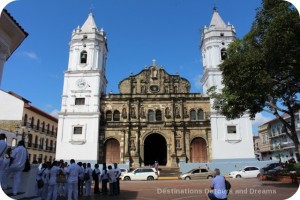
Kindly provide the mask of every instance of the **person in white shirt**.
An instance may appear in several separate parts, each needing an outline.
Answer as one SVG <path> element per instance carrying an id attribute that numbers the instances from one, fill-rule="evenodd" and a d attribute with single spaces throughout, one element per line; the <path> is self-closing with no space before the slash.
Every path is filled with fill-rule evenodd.
<path id="1" fill-rule="evenodd" d="M 84 181 L 83 178 L 84 174 L 84 170 L 82 166 L 83 165 L 82 162 L 78 162 L 77 164 L 80 168 L 79 174 L 78 177 L 78 196 L 82 196 L 83 194 L 83 185 Z"/>
<path id="2" fill-rule="evenodd" d="M 56 161 L 54 161 L 50 167 L 49 170 L 49 182 L 47 200 L 56 200 L 57 198 L 58 186 L 56 180 L 56 178 L 61 169 L 60 169 L 58 165 L 59 163 Z"/>
<path id="3" fill-rule="evenodd" d="M 114 168 L 116 176 L 116 193 L 119 194 L 120 194 L 120 184 L 119 179 L 120 181 L 121 172 L 120 168 L 119 168 L 117 163 L 114 163 Z"/>
<path id="4" fill-rule="evenodd" d="M 21 177 L 23 169 L 24 169 L 26 160 L 28 156 L 28 153 L 25 147 L 24 142 L 22 139 L 20 142 L 19 140 L 18 146 L 12 150 L 10 165 L 9 166 L 5 172 L 3 176 L 3 177 L 6 181 L 3 181 L 3 188 L 6 189 L 7 189 L 7 181 L 9 176 L 12 172 L 14 174 L 13 187 L 13 194 L 14 196 L 17 195 L 20 185 L 21 181 Z"/>
<path id="5" fill-rule="evenodd" d="M 107 190 L 108 192 L 107 188 L 108 178 L 107 174 L 106 163 L 103 163 L 103 166 L 101 174 L 102 188 L 102 195 L 107 195 Z"/>
<path id="6" fill-rule="evenodd" d="M 0 183 L 1 183 L 3 172 L 4 174 L 4 165 L 5 153 L 7 148 L 7 144 L 5 140 L 6 139 L 6 135 L 3 133 L 1 133 L 0 136 Z"/>
<path id="7" fill-rule="evenodd" d="M 42 189 L 41 197 L 42 199 L 46 199 L 47 198 L 48 190 L 49 182 L 50 168 L 51 164 L 50 162 L 46 162 L 45 164 L 46 165 L 41 168 L 45 167 L 45 169 L 43 173 L 42 174 L 42 180 L 44 181 L 44 185 Z"/>
<path id="8" fill-rule="evenodd" d="M 108 168 L 107 174 L 109 182 L 109 186 L 110 196 L 117 195 L 116 180 L 116 173 L 114 169 L 113 169 L 111 165 L 109 165 Z"/>
<path id="9" fill-rule="evenodd" d="M 68 200 L 78 200 L 78 179 L 80 171 L 81 170 L 79 165 L 76 164 L 74 159 L 71 159 L 70 161 L 70 165 L 66 168 L 65 169 L 65 173 L 67 174 L 68 178 L 67 177 L 68 191 Z M 72 197 L 73 194 L 73 199 Z"/>
<path id="10" fill-rule="evenodd" d="M 91 196 L 91 189 L 92 177 L 92 173 L 91 164 L 89 163 L 87 163 L 87 167 L 85 169 L 84 173 L 85 173 L 84 177 L 85 185 L 85 195 L 83 196 Z M 86 173 L 87 175 L 88 173 L 89 179 L 85 178 L 86 177 L 87 177 Z"/>
<path id="11" fill-rule="evenodd" d="M 1 186 L 3 189 L 5 185 L 6 187 L 7 183 L 7 175 L 6 177 L 7 170 L 9 166 L 11 153 L 12 153 L 12 149 L 9 147 L 8 149 L 7 147 L 6 153 L 3 160 L 2 165 L 3 172 L 2 173 L 2 177 L 0 181 L 1 182 Z"/>

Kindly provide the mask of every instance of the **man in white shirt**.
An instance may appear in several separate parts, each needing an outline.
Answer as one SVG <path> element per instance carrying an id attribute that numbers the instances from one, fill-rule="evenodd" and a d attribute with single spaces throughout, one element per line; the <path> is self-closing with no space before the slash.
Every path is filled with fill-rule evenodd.
<path id="1" fill-rule="evenodd" d="M 70 165 L 66 168 L 65 169 L 65 173 L 66 173 L 68 177 L 67 181 L 68 187 L 68 200 L 78 200 L 78 179 L 80 171 L 80 166 L 76 164 L 74 159 L 71 159 L 70 161 Z M 72 199 L 72 195 L 73 193 L 73 197 Z"/>
<path id="2" fill-rule="evenodd" d="M 3 172 L 4 174 L 4 158 L 5 160 L 4 156 L 7 148 L 6 140 L 5 142 L 6 135 L 3 133 L 1 133 L 0 136 L 0 183 L 1 183 Z"/>
<path id="3" fill-rule="evenodd" d="M 11 162 L 9 166 L 4 175 L 4 177 L 7 181 L 10 174 L 11 173 L 15 174 L 14 175 L 13 186 L 13 195 L 17 195 L 20 185 L 22 172 L 25 166 L 25 163 L 28 156 L 28 154 L 24 144 L 24 143 L 23 139 L 21 142 L 20 140 L 17 147 L 13 149 L 11 157 Z M 7 188 L 7 184 L 3 185 L 4 190 L 5 189 Z"/>
<path id="4" fill-rule="evenodd" d="M 117 195 L 116 180 L 116 173 L 114 169 L 113 170 L 111 165 L 109 165 L 108 168 L 107 174 L 109 182 L 109 186 L 110 196 Z"/>
<path id="5" fill-rule="evenodd" d="M 120 181 L 121 172 L 120 168 L 119 168 L 117 163 L 114 163 L 114 168 L 116 176 L 116 193 L 119 194 L 120 194 L 120 186 L 119 179 Z"/>

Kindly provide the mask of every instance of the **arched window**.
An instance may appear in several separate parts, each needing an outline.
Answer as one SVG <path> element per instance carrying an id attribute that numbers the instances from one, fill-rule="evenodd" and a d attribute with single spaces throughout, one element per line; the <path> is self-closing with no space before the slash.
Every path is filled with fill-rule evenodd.
<path id="1" fill-rule="evenodd" d="M 27 124 L 27 119 L 28 117 L 26 113 L 24 116 L 24 118 L 23 125 L 26 126 Z"/>
<path id="2" fill-rule="evenodd" d="M 50 151 L 54 150 L 53 149 L 53 140 L 50 140 Z"/>
<path id="3" fill-rule="evenodd" d="M 50 125 L 48 123 L 47 125 L 47 134 L 49 134 L 50 129 Z"/>
<path id="4" fill-rule="evenodd" d="M 51 135 L 55 134 L 54 133 L 54 125 L 52 125 Z"/>
<path id="5" fill-rule="evenodd" d="M 31 121 L 30 127 L 33 128 L 34 126 L 34 116 L 33 118 L 32 116 Z"/>
<path id="6" fill-rule="evenodd" d="M 222 48 L 221 51 L 221 60 L 225 60 L 227 57 L 227 52 L 225 48 Z"/>
<path id="7" fill-rule="evenodd" d="M 40 126 L 40 120 L 38 118 L 37 123 L 37 130 L 39 130 Z"/>
<path id="8" fill-rule="evenodd" d="M 87 63 L 87 52 L 86 51 L 82 51 L 80 55 L 80 63 L 83 64 Z"/>
<path id="9" fill-rule="evenodd" d="M 48 150 L 48 139 L 46 139 L 45 144 L 45 150 Z"/>
<path id="10" fill-rule="evenodd" d="M 106 114 L 106 121 L 112 121 L 112 111 L 107 111 Z"/>
<path id="11" fill-rule="evenodd" d="M 154 120 L 154 111 L 153 110 L 149 110 L 148 113 L 148 120 L 149 122 L 153 122 Z"/>
<path id="12" fill-rule="evenodd" d="M 39 148 L 42 149 L 44 149 L 44 138 L 40 138 L 40 144 Z"/>
<path id="13" fill-rule="evenodd" d="M 32 134 L 29 134 L 28 137 L 28 147 L 31 147 L 32 145 Z"/>
<path id="14" fill-rule="evenodd" d="M 35 136 L 35 142 L 34 147 L 37 148 L 38 146 L 38 136 Z"/>
<path id="15" fill-rule="evenodd" d="M 196 111 L 195 110 L 191 110 L 190 113 L 190 120 L 196 120 Z"/>
<path id="16" fill-rule="evenodd" d="M 202 109 L 199 109 L 198 112 L 198 120 L 204 120 L 204 113 Z"/>
<path id="17" fill-rule="evenodd" d="M 117 109 L 115 112 L 114 110 L 113 117 L 113 121 L 120 121 L 120 113 Z"/>
<path id="18" fill-rule="evenodd" d="M 162 112 L 160 110 L 156 110 L 155 117 L 156 121 L 162 121 Z"/>
<path id="19" fill-rule="evenodd" d="M 46 131 L 45 130 L 45 122 L 42 122 L 42 132 Z"/>

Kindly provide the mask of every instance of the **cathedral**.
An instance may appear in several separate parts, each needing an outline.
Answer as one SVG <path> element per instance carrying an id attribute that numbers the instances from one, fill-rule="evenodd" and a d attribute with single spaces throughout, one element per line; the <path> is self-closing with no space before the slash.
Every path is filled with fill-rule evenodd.
<path id="1" fill-rule="evenodd" d="M 232 25 L 224 23 L 217 10 L 214 10 L 209 27 L 205 27 L 202 33 L 200 47 L 203 60 L 203 76 L 201 81 L 203 86 L 204 93 L 190 93 L 190 82 L 178 74 L 169 74 L 163 66 L 157 66 L 155 59 L 150 66 L 145 67 L 137 74 L 132 74 L 119 82 L 119 94 L 106 93 L 106 60 L 108 52 L 108 46 L 105 32 L 97 27 L 93 15 L 89 15 L 83 26 L 75 29 L 71 36 L 68 68 L 64 74 L 64 82 L 61 109 L 59 113 L 56 159 L 69 160 L 73 158 L 77 161 L 96 163 L 126 163 L 133 167 L 151 165 L 156 161 L 165 166 L 178 166 L 179 162 L 190 163 L 204 163 L 228 160 L 250 160 L 254 158 L 251 122 L 246 114 L 239 119 L 229 121 L 212 108 L 213 100 L 207 96 L 207 89 L 214 86 L 222 90 L 222 75 L 217 66 L 226 58 L 226 48 L 235 38 L 235 29 Z"/>

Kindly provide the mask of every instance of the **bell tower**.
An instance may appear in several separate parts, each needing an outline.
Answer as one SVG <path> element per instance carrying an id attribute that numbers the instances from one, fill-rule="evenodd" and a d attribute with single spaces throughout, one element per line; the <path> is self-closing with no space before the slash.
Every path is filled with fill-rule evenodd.
<path id="1" fill-rule="evenodd" d="M 210 100 L 211 107 L 210 120 L 211 118 L 212 150 L 212 161 L 233 160 L 254 160 L 255 156 L 254 154 L 252 126 L 250 118 L 247 114 L 238 119 L 232 120 L 226 120 L 226 118 L 212 108 L 213 103 L 213 99 Z M 227 56 L 227 51 L 228 45 L 236 38 L 236 31 L 233 25 L 224 23 L 216 8 L 214 8 L 212 18 L 209 27 L 205 26 L 202 34 L 200 47 L 202 55 L 203 65 L 203 76 L 201 80 L 203 87 L 203 96 L 208 96 L 207 91 L 211 86 L 216 86 L 218 92 L 221 92 L 222 88 L 224 87 L 222 83 L 222 73 L 219 68 L 219 66 Z"/>
<path id="2" fill-rule="evenodd" d="M 93 16 L 90 12 L 87 19 L 81 27 L 78 26 L 72 33 L 70 44 L 68 68 L 64 73 L 64 82 L 61 109 L 59 116 L 58 131 L 57 140 L 56 159 L 63 159 L 67 161 L 74 159 L 77 161 L 96 163 L 99 159 L 98 150 L 100 111 L 100 96 L 106 93 L 106 88 L 107 82 L 105 74 L 107 53 L 108 53 L 106 35 L 103 29 L 98 30 Z"/>

